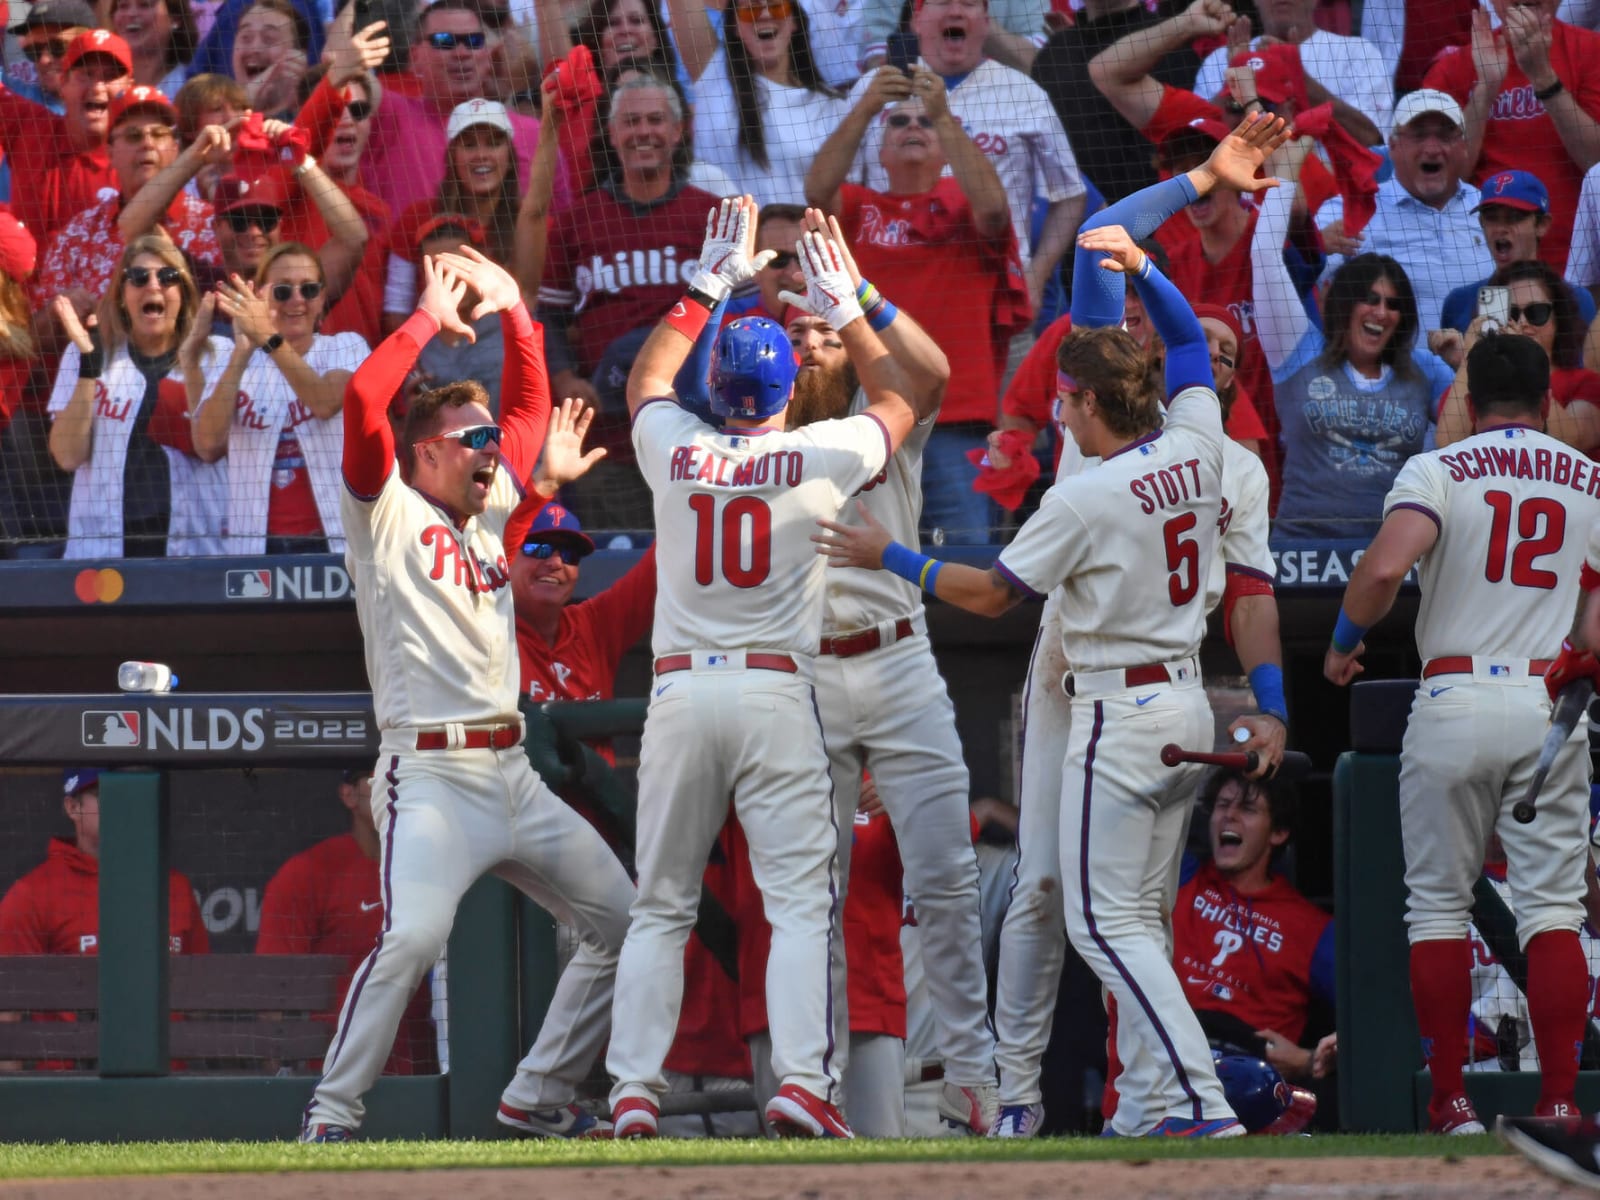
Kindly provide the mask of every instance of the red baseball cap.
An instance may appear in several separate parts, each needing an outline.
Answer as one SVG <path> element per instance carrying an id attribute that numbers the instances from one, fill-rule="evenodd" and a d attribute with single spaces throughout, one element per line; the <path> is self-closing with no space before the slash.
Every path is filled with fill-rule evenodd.
<path id="1" fill-rule="evenodd" d="M 1196 304 L 1191 307 L 1197 319 L 1210 318 L 1223 323 L 1234 336 L 1238 353 L 1242 354 L 1245 342 L 1241 327 L 1235 314 L 1226 306 L 1214 304 Z"/>
<path id="2" fill-rule="evenodd" d="M 431 217 L 419 225 L 413 242 L 419 248 L 428 239 L 441 231 L 450 229 L 459 230 L 468 241 L 475 246 L 481 248 L 486 245 L 486 235 L 482 224 L 474 218 L 458 213 L 442 213 Z"/>
<path id="3" fill-rule="evenodd" d="M 274 175 L 270 174 L 254 180 L 247 180 L 235 175 L 223 176 L 217 183 L 212 196 L 213 211 L 218 215 L 238 210 L 270 208 L 282 211 L 287 199 L 282 185 Z"/>
<path id="4" fill-rule="evenodd" d="M 12 213 L 8 206 L 0 205 L 0 269 L 13 279 L 19 281 L 32 274 L 36 264 L 37 254 L 37 240 Z"/>
<path id="5" fill-rule="evenodd" d="M 1229 65 L 1233 67 L 1250 67 L 1254 72 L 1257 96 L 1265 103 L 1276 104 L 1291 100 L 1301 109 L 1309 107 L 1304 71 L 1298 45 L 1279 43 L 1242 52 L 1231 59 Z"/>
<path id="6" fill-rule="evenodd" d="M 122 66 L 126 75 L 133 72 L 133 57 L 130 48 L 125 40 L 116 34 L 102 29 L 92 29 L 78 35 L 68 47 L 63 59 L 63 71 L 70 71 L 84 58 L 91 54 L 104 54 L 110 56 Z"/>
<path id="7" fill-rule="evenodd" d="M 110 103 L 108 128 L 115 129 L 129 112 L 138 109 L 145 109 L 157 112 L 171 124 L 177 125 L 178 115 L 171 101 L 156 88 L 145 85 L 139 85 L 128 89 Z"/>

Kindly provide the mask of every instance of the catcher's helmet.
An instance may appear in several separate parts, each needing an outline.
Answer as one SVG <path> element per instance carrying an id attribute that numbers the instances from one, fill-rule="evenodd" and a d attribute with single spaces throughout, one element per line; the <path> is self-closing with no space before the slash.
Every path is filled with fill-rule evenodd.
<path id="1" fill-rule="evenodd" d="M 715 346 L 710 404 L 713 412 L 725 418 L 761 419 L 780 411 L 788 402 L 798 368 L 793 350 L 783 329 L 776 323 L 764 317 L 745 317 L 733 321 L 722 330 Z"/>
<path id="2" fill-rule="evenodd" d="M 1316 1112 L 1316 1098 L 1307 1090 L 1293 1087 L 1266 1061 L 1242 1055 L 1225 1054 L 1213 1049 L 1215 1067 L 1229 1105 L 1248 1132 L 1278 1134 L 1298 1132 L 1308 1124 Z"/>

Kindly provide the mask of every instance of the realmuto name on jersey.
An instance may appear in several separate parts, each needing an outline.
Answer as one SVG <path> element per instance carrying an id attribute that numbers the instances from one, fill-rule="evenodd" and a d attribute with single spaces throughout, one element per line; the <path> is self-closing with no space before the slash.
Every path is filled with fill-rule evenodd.
<path id="1" fill-rule="evenodd" d="M 637 287 L 662 286 L 686 286 L 698 265 L 696 257 L 690 254 L 680 263 L 677 246 L 668 246 L 664 249 L 656 248 L 619 251 L 608 258 L 598 254 L 591 255 L 587 262 L 578 264 L 574 271 L 574 287 L 578 294 L 577 309 L 581 310 L 588 297 L 595 292 L 616 294 Z"/>
<path id="2" fill-rule="evenodd" d="M 493 593 L 509 584 L 509 565 L 503 553 L 491 564 L 462 546 L 454 531 L 444 524 L 435 524 L 424 527 L 419 536 L 420 544 L 434 555 L 428 577 L 434 581 L 444 581 L 473 593 Z"/>
<path id="3" fill-rule="evenodd" d="M 707 483 L 714 486 L 752 487 L 769 485 L 796 487 L 804 481 L 805 456 L 798 450 L 781 450 L 755 455 L 740 462 L 711 453 L 701 446 L 685 445 L 674 448 L 669 459 L 669 480 Z"/>
<path id="4" fill-rule="evenodd" d="M 1491 445 L 1474 447 L 1457 453 L 1440 455 L 1439 462 L 1449 470 L 1452 481 L 1459 482 L 1469 479 L 1523 479 L 1565 486 L 1592 497 L 1600 497 L 1600 470 L 1586 458 L 1561 450 Z"/>

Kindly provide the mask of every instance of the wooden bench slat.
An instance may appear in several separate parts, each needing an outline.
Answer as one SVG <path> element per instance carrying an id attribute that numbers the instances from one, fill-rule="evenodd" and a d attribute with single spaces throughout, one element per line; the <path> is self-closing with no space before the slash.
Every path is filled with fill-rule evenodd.
<path id="1" fill-rule="evenodd" d="M 0 1060 L 93 1059 L 99 1055 L 97 1023 L 92 1021 L 65 1022 L 60 1021 L 0 1022 Z"/>
<path id="2" fill-rule="evenodd" d="M 98 1006 L 98 964 L 96 958 L 84 956 L 30 955 L 26 956 L 0 956 L 0 1011 L 55 1009 L 92 1009 Z"/>
<path id="3" fill-rule="evenodd" d="M 185 1059 L 230 1059 L 253 1060 L 269 1059 L 295 1061 L 319 1058 L 326 1053 L 334 1030 L 328 1023 L 305 1019 L 278 1021 L 182 1021 L 171 1025 L 169 1045 L 173 1057 Z"/>
<path id="4" fill-rule="evenodd" d="M 175 1011 L 288 1011 L 319 1012 L 335 1010 L 342 1000 L 336 989 L 346 965 L 343 957 L 327 955 L 220 955 L 212 956 L 178 956 L 171 961 L 170 1002 Z"/>

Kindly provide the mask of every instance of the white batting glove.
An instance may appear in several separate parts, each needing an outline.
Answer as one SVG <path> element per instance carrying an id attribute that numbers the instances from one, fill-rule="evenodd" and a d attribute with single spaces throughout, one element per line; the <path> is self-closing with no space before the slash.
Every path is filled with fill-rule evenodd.
<path id="1" fill-rule="evenodd" d="M 735 288 L 754 280 L 756 273 L 774 257 L 772 250 L 753 255 L 754 237 L 752 222 L 754 206 L 746 203 L 743 197 L 724 198 L 708 217 L 706 237 L 702 247 L 698 270 L 688 285 L 719 302 Z"/>
<path id="2" fill-rule="evenodd" d="M 806 283 L 806 291 L 803 296 L 785 291 L 780 294 L 780 298 L 823 319 L 837 331 L 864 315 L 841 248 L 829 237 L 815 232 L 807 232 L 797 244 L 798 257 Z"/>

